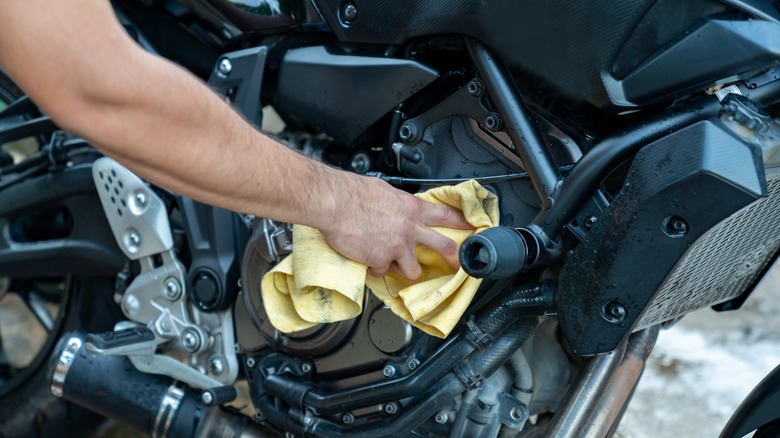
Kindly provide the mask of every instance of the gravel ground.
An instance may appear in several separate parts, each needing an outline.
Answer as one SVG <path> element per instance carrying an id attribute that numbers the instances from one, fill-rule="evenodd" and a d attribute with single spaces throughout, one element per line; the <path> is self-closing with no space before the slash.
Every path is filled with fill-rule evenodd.
<path id="1" fill-rule="evenodd" d="M 736 311 L 719 313 L 707 308 L 691 314 L 670 329 L 661 332 L 657 345 L 648 363 L 633 400 L 616 435 L 623 438 L 689 437 L 717 437 L 735 409 L 760 380 L 780 363 L 780 317 L 780 269 L 776 266 L 767 276 L 742 309 Z"/>

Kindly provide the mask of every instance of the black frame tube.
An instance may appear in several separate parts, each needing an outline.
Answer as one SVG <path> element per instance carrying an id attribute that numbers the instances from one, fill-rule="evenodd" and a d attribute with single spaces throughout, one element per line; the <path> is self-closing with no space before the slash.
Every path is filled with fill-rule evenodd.
<path id="1" fill-rule="evenodd" d="M 467 38 L 466 43 L 472 59 L 485 85 L 486 90 L 496 110 L 501 116 L 503 120 L 503 125 L 526 169 L 533 185 L 541 200 L 543 206 L 549 206 L 555 194 L 559 178 L 558 169 L 555 165 L 541 137 L 535 128 L 527 107 L 505 67 L 481 43 Z"/>
<path id="2" fill-rule="evenodd" d="M 531 223 L 539 228 L 552 240 L 556 240 L 565 227 L 582 208 L 604 179 L 621 163 L 637 153 L 641 148 L 651 142 L 698 121 L 717 116 L 722 107 L 716 96 L 701 96 L 680 107 L 672 108 L 657 115 L 651 120 L 644 119 L 637 125 L 627 128 L 622 134 L 606 138 L 582 157 L 562 184 L 553 206 L 546 210 L 541 210 Z M 746 88 L 742 89 L 743 94 L 761 104 L 766 105 L 777 102 L 780 97 L 780 81 L 776 81 L 750 91 Z"/>

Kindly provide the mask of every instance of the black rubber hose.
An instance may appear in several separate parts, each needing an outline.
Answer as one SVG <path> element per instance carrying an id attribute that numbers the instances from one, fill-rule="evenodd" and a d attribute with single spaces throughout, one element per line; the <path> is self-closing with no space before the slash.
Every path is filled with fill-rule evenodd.
<path id="1" fill-rule="evenodd" d="M 413 396 L 432 385 L 451 369 L 471 354 L 476 348 L 474 344 L 468 341 L 468 336 L 479 336 L 467 325 L 462 329 L 462 333 L 450 340 L 441 347 L 426 361 L 411 374 L 401 378 L 339 391 L 327 392 L 313 386 L 310 382 L 281 375 L 269 375 L 263 383 L 263 389 L 266 393 L 302 410 L 304 406 L 314 410 L 320 414 L 340 412 Z M 520 287 L 512 290 L 492 304 L 480 311 L 475 318 L 477 332 L 482 332 L 489 338 L 496 338 L 515 321 L 524 317 L 542 315 L 552 307 L 552 298 L 557 284 L 553 282 L 549 282 Z"/>
<path id="2" fill-rule="evenodd" d="M 456 370 L 448 373 L 427 390 L 413 400 L 402 414 L 388 419 L 351 428 L 342 426 L 323 419 L 313 419 L 310 426 L 300 432 L 309 435 L 325 437 L 340 436 L 354 436 L 364 438 L 389 437 L 407 433 L 424 422 L 449 403 L 456 396 L 469 388 L 458 376 Z M 519 349 L 538 326 L 539 318 L 521 318 L 503 332 L 499 338 L 487 349 L 475 353 L 463 368 L 468 369 L 476 376 L 487 379 L 515 352 Z M 274 415 L 277 419 L 285 421 L 289 427 L 289 422 L 280 415 Z"/>
<path id="3" fill-rule="evenodd" d="M 401 378 L 344 390 L 328 393 L 312 386 L 310 382 L 279 375 L 269 375 L 264 384 L 264 389 L 268 394 L 295 405 L 300 408 L 304 407 L 313 409 L 320 415 L 330 413 L 341 412 L 408 397 L 418 394 L 471 354 L 476 348 L 461 335 L 453 338 L 437 350 L 434 355 L 412 373 Z"/>
<path id="4" fill-rule="evenodd" d="M 482 330 L 491 335 L 497 335 L 505 328 L 520 317 L 534 315 L 542 315 L 549 311 L 553 308 L 554 293 L 557 288 L 557 282 L 544 282 L 535 284 L 522 286 L 511 290 L 502 297 L 498 298 L 480 311 L 475 318 L 476 325 Z"/>

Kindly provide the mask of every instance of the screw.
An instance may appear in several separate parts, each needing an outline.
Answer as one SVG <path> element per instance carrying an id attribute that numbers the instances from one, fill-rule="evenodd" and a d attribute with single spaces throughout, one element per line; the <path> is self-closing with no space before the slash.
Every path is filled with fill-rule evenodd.
<path id="1" fill-rule="evenodd" d="M 218 66 L 218 72 L 224 76 L 226 76 L 230 74 L 233 68 L 232 63 L 229 59 L 225 58 L 222 58 L 219 63 Z"/>
<path id="2" fill-rule="evenodd" d="M 220 375 L 224 372 L 224 367 L 223 363 L 220 359 L 216 358 L 215 358 L 211 360 L 209 364 L 211 372 L 216 375 Z"/>
<path id="3" fill-rule="evenodd" d="M 383 368 L 383 375 L 388 378 L 394 377 L 396 373 L 396 369 L 393 365 L 389 364 Z"/>
<path id="4" fill-rule="evenodd" d="M 135 196 L 135 202 L 139 208 L 142 208 L 146 206 L 147 202 L 147 198 L 146 194 L 142 192 L 138 192 Z"/>
<path id="5" fill-rule="evenodd" d="M 688 229 L 688 224 L 682 219 L 678 217 L 674 217 L 671 221 L 671 226 L 673 230 L 680 234 L 684 234 L 687 233 Z"/>
<path id="6" fill-rule="evenodd" d="M 405 125 L 402 125 L 399 131 L 399 136 L 403 141 L 407 141 L 412 139 L 414 137 L 415 133 L 415 129 L 413 125 L 407 124 L 403 124 Z"/>
<path id="7" fill-rule="evenodd" d="M 312 371 L 312 366 L 308 363 L 304 363 L 303 365 L 302 363 L 301 369 L 304 373 L 308 373 Z"/>
<path id="8" fill-rule="evenodd" d="M 370 170 L 370 158 L 364 153 L 358 153 L 353 156 L 350 164 L 350 168 L 355 172 L 360 174 L 364 174 Z"/>
<path id="9" fill-rule="evenodd" d="M 488 129 L 492 131 L 496 131 L 500 129 L 501 123 L 499 117 L 495 114 L 490 114 L 485 117 L 484 124 L 484 126 Z"/>
<path id="10" fill-rule="evenodd" d="M 286 438 L 293 438 L 295 437 L 293 433 L 289 432 L 286 432 L 285 437 Z"/>
<path id="11" fill-rule="evenodd" d="M 484 87 L 482 81 L 478 79 L 473 79 L 467 84 L 467 89 L 470 94 L 475 97 L 479 97 L 483 93 Z"/>
<path id="12" fill-rule="evenodd" d="M 353 414 L 351 413 L 345 413 L 342 417 L 342 421 L 343 423 L 348 425 L 353 423 L 355 419 Z"/>
<path id="13" fill-rule="evenodd" d="M 164 281 L 163 294 L 165 298 L 172 302 L 176 301 L 181 295 L 181 285 L 177 279 L 173 277 L 169 277 Z"/>
<path id="14" fill-rule="evenodd" d="M 247 366 L 251 368 L 255 366 L 256 362 L 254 358 L 248 358 L 246 361 Z"/>
<path id="15" fill-rule="evenodd" d="M 612 301 L 606 304 L 603 310 L 604 312 L 604 318 L 608 321 L 612 323 L 618 323 L 623 321 L 627 315 L 627 311 L 625 307 L 620 303 Z"/>
<path id="16" fill-rule="evenodd" d="M 307 426 L 311 426 L 315 423 L 314 422 L 313 418 L 309 417 L 306 417 L 304 421 Z"/>
<path id="17" fill-rule="evenodd" d="M 597 220 L 598 219 L 594 216 L 590 216 L 585 219 L 584 224 L 587 229 L 591 229 L 595 224 Z"/>
<path id="18" fill-rule="evenodd" d="M 213 395 L 209 392 L 207 391 L 202 393 L 201 398 L 202 403 L 206 405 L 210 405 L 213 401 Z"/>
<path id="19" fill-rule="evenodd" d="M 443 424 L 447 422 L 448 420 L 448 416 L 447 414 L 443 412 L 438 412 L 435 417 L 435 421 L 439 424 Z"/>
<path id="20" fill-rule="evenodd" d="M 125 242 L 129 245 L 127 246 L 135 247 L 139 246 L 141 242 L 141 238 L 140 234 L 136 231 L 131 231 L 126 235 L 127 241 Z"/>
<path id="21" fill-rule="evenodd" d="M 419 361 L 416 360 L 416 359 L 412 359 L 414 360 L 409 361 L 407 365 L 409 369 L 409 370 L 413 370 L 419 365 Z"/>
<path id="22" fill-rule="evenodd" d="M 195 329 L 189 328 L 184 331 L 182 337 L 181 344 L 185 351 L 189 353 L 194 353 L 200 348 L 201 344 L 201 339 L 199 333 Z"/>
<path id="23" fill-rule="evenodd" d="M 392 402 L 384 405 L 384 411 L 389 414 L 392 415 L 396 413 L 398 409 L 396 403 Z"/>
<path id="24" fill-rule="evenodd" d="M 237 341 L 234 345 L 234 350 L 237 354 L 241 352 L 241 347 L 239 343 Z"/>
<path id="25" fill-rule="evenodd" d="M 357 16 L 358 11 L 356 7 L 353 3 L 347 3 L 342 10 L 342 19 L 344 23 L 349 24 L 353 23 Z"/>

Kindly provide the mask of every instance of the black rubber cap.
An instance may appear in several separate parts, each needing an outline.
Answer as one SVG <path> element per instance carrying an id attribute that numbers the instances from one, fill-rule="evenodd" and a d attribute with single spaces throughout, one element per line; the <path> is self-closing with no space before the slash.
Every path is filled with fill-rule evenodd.
<path id="1" fill-rule="evenodd" d="M 522 235 L 513 228 L 500 226 L 491 228 L 467 238 L 461 246 L 459 254 L 461 265 L 468 274 L 477 278 L 501 279 L 510 277 L 516 274 L 525 267 L 528 253 L 527 245 Z"/>
<path id="2" fill-rule="evenodd" d="M 220 300 L 220 293 L 219 286 L 215 277 L 210 272 L 202 271 L 196 274 L 193 280 L 193 293 L 194 297 L 199 304 L 201 308 L 212 309 Z"/>

